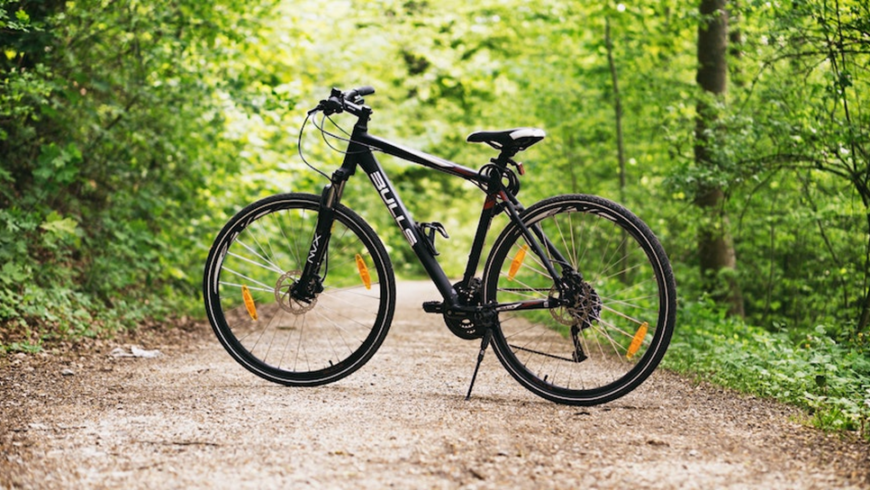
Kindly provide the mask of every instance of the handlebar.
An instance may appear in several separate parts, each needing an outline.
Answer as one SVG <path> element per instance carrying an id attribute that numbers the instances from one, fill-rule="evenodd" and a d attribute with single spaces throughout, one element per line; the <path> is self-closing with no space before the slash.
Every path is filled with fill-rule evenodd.
<path id="1" fill-rule="evenodd" d="M 375 93 L 375 89 L 371 86 L 366 85 L 349 91 L 344 94 L 345 98 L 353 100 L 357 97 L 361 97 L 373 94 Z"/>
<path id="2" fill-rule="evenodd" d="M 307 113 L 311 115 L 319 111 L 323 111 L 326 115 L 330 115 L 346 111 L 357 116 L 361 115 L 367 107 L 363 105 L 364 101 L 362 97 L 376 93 L 372 86 L 364 86 L 343 92 L 337 88 L 333 88 L 330 95 L 327 99 L 321 100 L 317 106 Z"/>

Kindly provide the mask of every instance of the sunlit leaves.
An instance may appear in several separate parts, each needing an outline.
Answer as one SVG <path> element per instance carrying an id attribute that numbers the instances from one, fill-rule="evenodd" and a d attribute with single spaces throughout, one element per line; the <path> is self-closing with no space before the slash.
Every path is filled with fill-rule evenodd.
<path id="1" fill-rule="evenodd" d="M 697 17 L 695 7 L 673 0 L 585 4 L 552 0 L 418 1 L 196 1 L 110 2 L 83 0 L 75 2 L 0 2 L 4 36 L 0 41 L 0 203 L 0 260 L 11 264 L 8 276 L 34 278 L 26 296 L 28 321 L 38 322 L 41 302 L 69 306 L 67 313 L 120 301 L 115 296 L 177 298 L 196 304 L 197 277 L 208 243 L 229 215 L 256 198 L 282 191 L 320 192 L 326 182 L 298 159 L 296 141 L 305 113 L 334 86 L 375 85 L 371 132 L 477 168 L 488 162 L 493 150 L 464 142 L 470 131 L 535 125 L 547 131 L 547 139 L 519 156 L 527 171 L 520 197 L 526 204 L 556 193 L 577 192 L 619 196 L 613 87 L 607 61 L 603 25 L 610 24 L 624 114 L 627 171 L 624 203 L 654 226 L 680 271 L 681 296 L 697 292 L 695 237 L 698 222 L 688 203 L 700 181 L 725 188 L 737 246 L 738 266 L 752 318 L 760 324 L 832 322 L 851 332 L 867 273 L 865 205 L 854 186 L 865 169 L 870 127 L 867 110 L 867 5 L 857 0 L 830 2 L 802 0 L 785 4 L 756 1 L 741 2 L 743 45 L 740 61 L 733 64 L 744 84 L 733 83 L 727 104 L 716 108 L 725 138 L 709 140 L 715 166 L 693 167 Z M 384 163 L 416 219 L 443 221 L 453 238 L 438 244 L 446 270 L 460 274 L 482 196 L 474 188 L 430 170 L 384 158 Z M 383 235 L 397 268 L 408 275 L 421 273 L 394 224 L 366 180 L 356 176 L 343 197 Z M 310 125 L 302 146 L 309 161 L 329 174 L 344 157 L 327 147 Z M 51 288 L 60 283 L 83 284 L 85 293 Z M 338 116 L 336 122 L 348 129 L 352 121 Z M 843 39 L 834 24 L 839 12 Z"/>

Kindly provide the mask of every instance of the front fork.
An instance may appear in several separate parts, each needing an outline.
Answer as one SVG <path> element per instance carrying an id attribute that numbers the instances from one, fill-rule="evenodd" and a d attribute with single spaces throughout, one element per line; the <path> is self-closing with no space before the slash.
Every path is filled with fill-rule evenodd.
<path id="1" fill-rule="evenodd" d="M 332 184 L 326 186 L 322 192 L 318 214 L 318 219 L 303 269 L 298 280 L 292 287 L 292 298 L 309 304 L 323 289 L 323 281 L 328 271 L 328 260 L 327 251 L 335 216 L 335 208 L 339 203 L 345 184 L 347 180 L 333 180 Z M 321 274 L 325 262 L 326 268 Z"/>

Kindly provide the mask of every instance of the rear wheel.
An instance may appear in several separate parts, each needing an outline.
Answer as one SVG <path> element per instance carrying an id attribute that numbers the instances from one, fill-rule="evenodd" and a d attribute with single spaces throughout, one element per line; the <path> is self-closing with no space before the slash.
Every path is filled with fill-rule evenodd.
<path id="1" fill-rule="evenodd" d="M 593 405 L 613 400 L 633 390 L 653 372 L 665 353 L 674 329 L 676 293 L 672 272 L 666 255 L 653 233 L 642 221 L 620 205 L 595 196 L 567 195 L 547 199 L 532 206 L 521 215 L 526 226 L 543 232 L 567 263 L 554 264 L 562 276 L 560 285 L 556 285 L 539 257 L 534 254 L 517 225 L 510 224 L 495 242 L 484 271 L 483 298 L 485 304 L 545 300 L 556 308 L 499 312 L 493 343 L 498 358 L 514 378 L 537 395 L 556 402 L 577 405 Z M 548 251 L 551 261 L 557 261 L 552 251 Z"/>
<path id="2" fill-rule="evenodd" d="M 349 209 L 339 204 L 335 210 L 335 221 L 329 240 L 319 237 L 315 241 L 329 248 L 320 271 L 322 290 L 309 300 L 296 299 L 291 292 L 308 258 L 319 213 L 319 196 L 303 194 L 285 194 L 269 197 L 248 206 L 231 219 L 217 237 L 207 260 L 203 286 L 207 315 L 218 339 L 236 361 L 260 377 L 285 385 L 319 385 L 335 381 L 350 374 L 368 361 L 382 343 L 389 329 L 395 306 L 395 282 L 389 258 L 382 244 L 369 225 Z"/>

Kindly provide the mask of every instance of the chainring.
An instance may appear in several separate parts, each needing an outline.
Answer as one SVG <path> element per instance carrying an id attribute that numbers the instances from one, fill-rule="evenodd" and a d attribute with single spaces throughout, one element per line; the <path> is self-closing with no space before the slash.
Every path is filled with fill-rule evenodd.
<path id="1" fill-rule="evenodd" d="M 470 340 L 482 338 L 486 329 L 486 324 L 482 317 L 478 318 L 463 312 L 453 312 L 445 310 L 443 314 L 445 322 L 452 333 L 463 339 Z M 454 288 L 458 294 L 459 303 L 464 306 L 479 306 L 481 303 L 481 282 L 479 278 L 475 278 L 470 281 L 469 287 L 463 287 L 461 283 L 454 284 Z"/>

